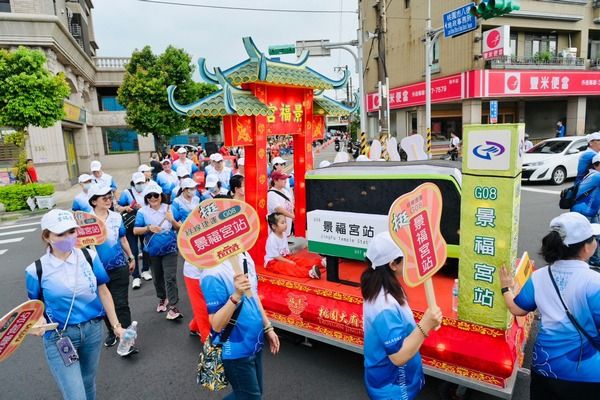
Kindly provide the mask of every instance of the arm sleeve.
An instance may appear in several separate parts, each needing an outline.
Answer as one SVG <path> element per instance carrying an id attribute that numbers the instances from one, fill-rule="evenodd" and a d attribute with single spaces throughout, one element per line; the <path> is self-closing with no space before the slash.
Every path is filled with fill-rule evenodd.
<path id="1" fill-rule="evenodd" d="M 77 199 L 74 199 L 72 205 L 72 211 L 80 211 L 79 203 L 78 203 Z"/>
<path id="2" fill-rule="evenodd" d="M 600 330 L 600 284 L 598 281 L 594 281 L 587 285 L 587 293 L 588 305 L 591 312 L 593 320 L 595 324 L 596 328 Z"/>
<path id="3" fill-rule="evenodd" d="M 380 313 L 375 319 L 372 326 L 381 342 L 383 343 L 386 354 L 389 355 L 396 353 L 401 349 L 403 342 L 406 336 L 406 321 L 404 321 L 400 312 L 398 311 L 387 309 Z"/>
<path id="4" fill-rule="evenodd" d="M 216 277 L 211 275 L 207 275 L 201 281 L 201 288 L 206 302 L 208 313 L 212 315 L 225 305 L 229 297 L 229 293 L 226 287 L 222 281 Z"/>
<path id="5" fill-rule="evenodd" d="M 274 236 L 274 234 L 270 234 L 266 242 L 266 246 L 265 250 L 266 252 L 266 256 L 271 259 L 275 258 L 281 255 L 279 250 L 277 247 L 277 241 Z"/>
<path id="6" fill-rule="evenodd" d="M 199 171 L 198 166 L 197 168 L 196 164 L 193 163 L 192 166 L 190 173 L 193 174 Z"/>
<path id="7" fill-rule="evenodd" d="M 175 199 L 172 201 L 171 208 L 171 209 L 173 216 L 174 219 L 179 222 L 182 222 L 182 215 L 181 210 L 179 206 L 179 204 Z"/>
<path id="8" fill-rule="evenodd" d="M 96 252 L 90 251 L 91 257 L 92 255 L 93 267 L 92 265 L 93 272 L 96 277 L 97 282 L 97 286 L 108 283 L 110 280 L 102 263 Z"/>
<path id="9" fill-rule="evenodd" d="M 114 179 L 114 177 L 111 181 L 111 185 L 110 185 L 113 190 L 117 190 L 117 185 Z"/>
<path id="10" fill-rule="evenodd" d="M 522 309 L 526 311 L 534 311 L 537 307 L 535 301 L 535 295 L 533 283 L 531 277 L 530 277 L 514 300 L 515 304 Z"/>
<path id="11" fill-rule="evenodd" d="M 134 222 L 134 227 L 145 227 L 146 225 L 146 224 L 143 213 L 139 212 L 136 215 L 135 224 Z"/>
<path id="12" fill-rule="evenodd" d="M 40 299 L 40 288 L 35 267 L 35 264 L 33 264 L 27 268 L 25 274 L 25 279 L 26 287 L 28 298 L 32 300 L 36 300 Z"/>
<path id="13" fill-rule="evenodd" d="M 129 195 L 129 191 L 127 190 L 126 190 L 122 192 L 119 199 L 118 204 L 123 207 L 130 205 Z"/>
<path id="14" fill-rule="evenodd" d="M 119 228 L 119 232 L 118 234 L 120 238 L 126 236 L 126 230 L 123 219 L 121 217 L 121 223 Z"/>

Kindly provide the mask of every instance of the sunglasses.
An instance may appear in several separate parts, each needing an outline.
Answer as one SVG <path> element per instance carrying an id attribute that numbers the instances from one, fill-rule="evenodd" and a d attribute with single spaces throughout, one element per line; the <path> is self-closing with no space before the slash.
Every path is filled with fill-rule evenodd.
<path id="1" fill-rule="evenodd" d="M 99 200 L 108 201 L 112 201 L 113 199 L 113 195 L 106 195 L 98 197 Z"/>
<path id="2" fill-rule="evenodd" d="M 66 235 L 71 235 L 77 232 L 76 228 L 73 228 L 69 230 L 59 234 L 56 234 L 57 236 L 62 237 Z"/>
<path id="3" fill-rule="evenodd" d="M 156 193 L 151 193 L 145 196 L 146 199 L 155 199 L 160 198 L 160 194 Z"/>
<path id="4" fill-rule="evenodd" d="M 222 160 L 218 161 L 214 161 L 217 163 L 221 163 L 224 161 Z"/>

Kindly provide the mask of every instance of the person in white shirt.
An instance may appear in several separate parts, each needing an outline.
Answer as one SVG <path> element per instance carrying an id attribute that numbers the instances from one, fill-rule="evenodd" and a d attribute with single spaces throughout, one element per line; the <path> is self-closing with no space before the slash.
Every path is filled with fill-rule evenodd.
<path id="1" fill-rule="evenodd" d="M 89 198 L 88 192 L 92 185 L 93 177 L 87 174 L 83 174 L 79 176 L 78 181 L 82 188 L 82 192 L 79 193 L 74 199 L 72 206 L 72 211 L 79 211 L 90 212 L 92 208 L 91 207 L 88 202 Z"/>
<path id="2" fill-rule="evenodd" d="M 293 220 L 295 219 L 293 198 L 290 193 L 285 189 L 285 185 L 289 176 L 288 175 L 276 170 L 270 175 L 274 186 L 267 192 L 267 210 L 269 214 L 276 213 L 283 214 L 286 218 L 287 224 L 286 235 L 291 237 Z"/>
<path id="3" fill-rule="evenodd" d="M 179 158 L 173 162 L 173 167 L 176 171 L 182 166 L 186 167 L 188 171 L 190 171 L 192 175 L 199 170 L 195 163 L 187 157 L 187 152 L 186 148 L 182 146 L 177 151 Z"/>
<path id="4" fill-rule="evenodd" d="M 274 171 L 278 171 L 285 174 L 284 170 L 286 166 L 286 160 L 281 157 L 278 156 L 273 158 L 271 163 L 272 165 L 272 169 L 270 173 L 271 174 L 271 176 Z M 286 180 L 285 186 L 284 186 L 287 191 L 291 194 L 292 192 L 290 180 L 293 179 L 292 175 L 288 175 L 288 177 Z"/>
<path id="5" fill-rule="evenodd" d="M 525 136 L 524 147 L 524 151 L 526 152 L 532 148 L 533 148 L 533 144 L 529 139 L 529 134 L 526 133 Z"/>
<path id="6" fill-rule="evenodd" d="M 171 160 L 167 159 L 163 159 L 161 163 L 163 170 L 157 174 L 156 182 L 160 185 L 164 193 L 171 193 L 172 189 L 179 183 L 179 179 L 175 170 L 172 169 Z"/>
<path id="7" fill-rule="evenodd" d="M 152 182 L 153 182 L 152 176 L 152 172 L 154 169 L 154 168 L 149 166 L 146 164 L 141 164 L 138 168 L 138 170 L 136 171 L 143 173 L 145 177 L 147 183 Z"/>
<path id="8" fill-rule="evenodd" d="M 222 154 L 216 153 L 211 156 L 212 158 L 213 171 L 212 171 L 206 176 L 213 174 L 217 176 L 219 182 L 221 182 L 221 188 L 228 190 L 229 188 L 229 182 L 232 175 L 232 171 L 231 168 L 224 166 L 224 160 Z"/>
<path id="9" fill-rule="evenodd" d="M 102 186 L 107 186 L 111 188 L 113 192 L 117 190 L 117 185 L 114 180 L 112 176 L 102 171 L 102 165 L 99 161 L 95 160 L 90 163 L 90 170 L 94 178 L 92 182 Z"/>

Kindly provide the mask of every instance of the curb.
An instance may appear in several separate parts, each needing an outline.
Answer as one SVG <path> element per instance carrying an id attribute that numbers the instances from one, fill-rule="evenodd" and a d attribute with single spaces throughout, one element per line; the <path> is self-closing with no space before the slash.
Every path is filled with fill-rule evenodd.
<path id="1" fill-rule="evenodd" d="M 44 209 L 37 209 L 33 211 L 22 210 L 13 212 L 8 212 L 0 213 L 0 222 L 15 220 L 27 217 L 41 215 L 45 213 L 50 210 Z"/>

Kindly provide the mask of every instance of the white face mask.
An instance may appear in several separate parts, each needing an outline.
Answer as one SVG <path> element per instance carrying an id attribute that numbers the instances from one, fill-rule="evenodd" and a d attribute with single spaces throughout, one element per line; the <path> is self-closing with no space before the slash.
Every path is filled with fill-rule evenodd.
<path id="1" fill-rule="evenodd" d="M 90 183 L 84 183 L 83 186 L 84 191 L 86 191 L 86 192 L 90 189 L 92 184 Z"/>
<path id="2" fill-rule="evenodd" d="M 138 183 L 134 185 L 134 186 L 136 190 L 136 191 L 141 193 L 144 189 L 145 188 L 145 184 L 143 183 Z"/>

